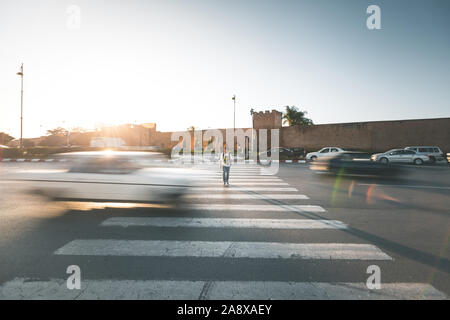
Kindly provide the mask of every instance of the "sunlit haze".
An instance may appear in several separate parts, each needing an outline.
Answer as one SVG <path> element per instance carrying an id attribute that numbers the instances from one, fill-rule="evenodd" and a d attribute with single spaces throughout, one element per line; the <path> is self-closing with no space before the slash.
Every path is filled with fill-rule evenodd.
<path id="1" fill-rule="evenodd" d="M 450 81 L 449 1 L 376 1 L 382 9 L 382 30 L 370 31 L 366 26 L 368 1 L 135 1 L 30 1 L 0 2 L 0 129 L 16 137 L 20 135 L 20 78 L 16 73 L 24 62 L 24 137 L 33 137 L 45 134 L 46 130 L 60 126 L 93 128 L 105 124 L 156 122 L 159 131 L 184 130 L 190 126 L 207 129 L 233 127 L 233 104 L 231 97 L 236 94 L 236 127 L 251 127 L 250 110 L 282 109 L 289 104 L 308 111 L 308 116 L 318 123 L 445 117 L 450 116 Z M 81 28 L 67 28 L 69 5 L 77 5 L 81 10 Z"/>

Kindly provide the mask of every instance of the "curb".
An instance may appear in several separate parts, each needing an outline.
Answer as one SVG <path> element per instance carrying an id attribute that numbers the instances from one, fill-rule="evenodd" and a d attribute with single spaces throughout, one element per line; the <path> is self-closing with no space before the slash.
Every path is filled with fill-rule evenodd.
<path id="1" fill-rule="evenodd" d="M 3 158 L 5 159 L 1 159 L 0 162 L 65 162 L 68 160 L 64 159 L 35 159 L 23 159 L 21 158 L 17 159 Z"/>
<path id="2" fill-rule="evenodd" d="M 281 163 L 306 163 L 306 160 L 280 160 Z"/>
<path id="3" fill-rule="evenodd" d="M 304 160 L 271 160 L 271 162 L 278 163 L 294 163 L 294 164 L 296 163 L 301 164 L 299 163 L 303 164 L 307 162 Z"/>
<path id="4" fill-rule="evenodd" d="M 0 160 L 0 162 L 65 162 L 69 160 L 63 159 L 40 159 L 36 158 L 32 159 L 26 159 L 22 158 L 16 159 L 5 158 Z M 200 160 L 193 162 L 192 160 L 180 159 L 169 159 L 169 162 L 195 163 L 216 163 L 217 161 L 204 160 Z M 306 161 L 304 160 L 273 160 L 273 162 L 280 163 L 306 163 Z M 256 161 L 252 160 L 246 160 L 242 163 L 250 164 L 248 163 L 256 163 Z M 156 158 L 155 162 L 164 162 L 161 160 Z M 235 163 L 239 163 L 240 162 L 235 161 Z"/>

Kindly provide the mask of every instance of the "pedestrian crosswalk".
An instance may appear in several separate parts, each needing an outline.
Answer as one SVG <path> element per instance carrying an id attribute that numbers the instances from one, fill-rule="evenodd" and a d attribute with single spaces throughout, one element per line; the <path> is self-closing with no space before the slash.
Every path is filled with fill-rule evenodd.
<path id="1" fill-rule="evenodd" d="M 287 243 L 208 241 L 158 241 L 136 240 L 75 240 L 57 250 L 54 254 L 61 255 L 113 256 L 191 257 L 249 258 L 272 259 L 319 259 L 342 260 L 392 260 L 392 258 L 373 245 L 365 244 L 313 243 L 309 244 Z"/>
<path id="2" fill-rule="evenodd" d="M 54 279 L 38 281 L 31 281 L 27 279 L 19 278 L 8 282 L 4 285 L 0 294 L 0 298 L 19 299 L 26 297 L 33 297 L 37 299 L 59 299 L 70 300 L 75 299 L 92 300 L 99 299 L 112 300 L 116 299 L 131 300 L 143 299 L 150 300 L 193 300 L 193 298 L 216 300 L 345 300 L 356 299 L 375 300 L 396 299 L 400 300 L 411 299 L 447 299 L 444 294 L 429 284 L 421 283 L 388 283 L 378 290 L 367 290 L 365 283 L 339 283 L 305 282 L 259 281 L 214 281 L 160 280 L 83 280 L 81 290 L 67 290 L 66 281 L 61 279 Z"/>
<path id="3" fill-rule="evenodd" d="M 256 192 L 254 191 L 265 192 L 292 192 L 299 191 L 295 188 L 289 187 L 253 187 L 247 186 L 249 187 L 239 187 L 233 188 L 237 191 L 251 191 Z M 191 189 L 193 193 L 194 192 L 222 192 L 224 191 L 223 187 L 198 187 Z"/>
<path id="4" fill-rule="evenodd" d="M 320 206 L 314 205 L 293 205 L 265 204 L 261 205 L 245 204 L 195 204 L 191 205 L 185 206 L 191 210 L 221 211 L 248 211 L 261 212 L 266 211 L 277 212 L 281 211 L 288 212 L 292 211 L 301 212 L 323 212 L 327 211 Z"/>
<path id="5" fill-rule="evenodd" d="M 237 218 L 186 218 L 146 217 L 114 217 L 106 220 L 100 225 L 105 226 L 118 226 L 122 227 L 139 226 L 171 227 L 212 228 L 247 228 L 270 229 L 291 229 L 295 230 L 306 229 L 346 229 L 347 225 L 338 220 L 304 219 L 259 219 Z"/>
<path id="6" fill-rule="evenodd" d="M 68 290 L 64 279 L 59 278 L 33 279 L 17 278 L 3 284 L 0 288 L 0 299 L 24 298 L 29 299 L 204 299 L 448 299 L 445 294 L 426 283 L 387 283 L 377 290 L 370 290 L 364 282 L 274 281 L 268 273 L 266 280 L 239 280 L 239 264 L 250 261 L 292 263 L 302 262 L 329 263 L 347 262 L 350 269 L 352 263 L 365 262 L 395 264 L 395 257 L 373 244 L 363 240 L 359 242 L 317 241 L 283 241 L 277 242 L 272 239 L 257 241 L 253 239 L 241 240 L 250 231 L 259 230 L 263 232 L 277 231 L 298 233 L 307 232 L 346 232 L 350 227 L 346 222 L 327 218 L 328 211 L 308 196 L 276 176 L 260 175 L 261 168 L 254 164 L 235 166 L 231 170 L 230 187 L 221 186 L 221 173 L 212 171 L 206 174 L 206 179 L 187 194 L 181 207 L 183 211 L 175 216 L 150 216 L 128 215 L 108 217 L 98 225 L 98 237 L 72 239 L 52 252 L 54 257 L 70 257 L 73 263 L 83 257 L 115 258 L 108 263 L 129 258 L 178 259 L 176 263 L 182 264 L 184 259 L 209 259 L 218 265 L 225 259 L 234 261 L 237 274 L 229 279 L 218 278 L 201 280 L 201 274 L 195 279 L 181 279 L 170 274 L 161 279 L 134 279 L 131 273 L 128 279 L 82 279 L 82 291 Z M 148 230 L 150 234 L 154 228 L 162 228 L 167 235 L 184 232 L 175 239 L 130 239 L 124 236 L 130 230 Z M 200 239 L 203 233 L 195 233 L 204 230 L 215 232 L 220 230 L 226 239 Z M 101 237 L 104 230 L 114 230 L 114 237 Z M 239 242 L 233 238 L 234 232 L 240 232 Z"/>
<path id="7" fill-rule="evenodd" d="M 231 193 L 222 193 L 220 194 L 192 194 L 186 195 L 186 198 L 191 199 L 237 199 L 241 200 L 248 199 L 255 199 L 278 200 L 286 200 L 299 199 L 297 200 L 305 199 L 309 199 L 308 196 L 301 194 L 285 194 L 281 193 L 281 194 L 276 193 L 266 194 L 256 194 L 252 193 L 248 194 L 237 193 L 239 194 Z"/>

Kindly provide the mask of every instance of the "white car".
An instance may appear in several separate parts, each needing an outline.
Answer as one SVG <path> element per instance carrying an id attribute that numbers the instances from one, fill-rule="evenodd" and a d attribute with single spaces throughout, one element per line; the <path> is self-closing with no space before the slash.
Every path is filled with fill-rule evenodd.
<path id="1" fill-rule="evenodd" d="M 342 148 L 336 147 L 327 147 L 320 149 L 321 150 L 315 152 L 311 152 L 306 155 L 306 161 L 314 161 L 318 159 L 318 158 L 325 157 L 333 155 L 333 153 L 341 152 L 345 152 L 344 151 Z"/>
<path id="2" fill-rule="evenodd" d="M 428 156 L 430 159 L 430 163 L 438 162 L 442 161 L 446 162 L 446 157 L 444 153 L 439 147 L 435 146 L 413 146 L 409 147 L 406 147 L 405 150 L 411 150 L 415 151 L 419 154 Z"/>
<path id="3" fill-rule="evenodd" d="M 25 172 L 20 175 L 16 175 L 12 180 L 22 180 L 29 184 L 32 192 L 43 195 L 55 200 L 80 201 L 123 202 L 166 202 L 178 199 L 192 183 L 192 177 L 186 168 L 172 168 L 159 165 L 151 167 L 145 165 L 154 160 L 160 163 L 161 159 L 153 159 L 157 155 L 145 152 L 79 152 L 64 155 L 63 158 L 71 164 L 70 170 L 57 170 L 42 172 Z"/>
<path id="4" fill-rule="evenodd" d="M 398 149 L 393 149 L 383 153 L 374 154 L 370 157 L 372 161 L 377 161 L 383 163 L 412 163 L 418 165 L 420 165 L 426 162 L 429 162 L 429 157 L 419 154 L 412 150 Z"/>

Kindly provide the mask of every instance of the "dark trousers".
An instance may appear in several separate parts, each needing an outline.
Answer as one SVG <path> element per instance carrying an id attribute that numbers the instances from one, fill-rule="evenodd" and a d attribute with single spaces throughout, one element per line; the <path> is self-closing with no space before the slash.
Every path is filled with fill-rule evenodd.
<path id="1" fill-rule="evenodd" d="M 229 177 L 230 167 L 223 166 L 223 181 L 224 183 L 228 183 Z"/>

